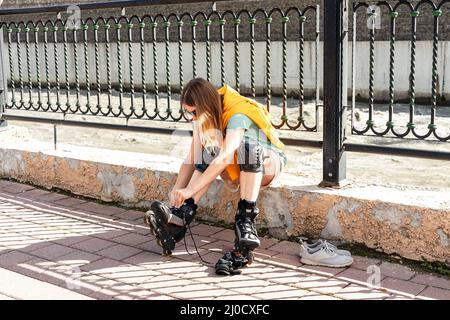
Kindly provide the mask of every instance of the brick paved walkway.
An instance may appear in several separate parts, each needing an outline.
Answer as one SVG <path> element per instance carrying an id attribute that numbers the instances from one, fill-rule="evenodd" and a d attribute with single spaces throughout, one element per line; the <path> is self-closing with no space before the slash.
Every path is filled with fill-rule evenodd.
<path id="1" fill-rule="evenodd" d="M 186 238 L 189 254 L 182 244 L 178 245 L 172 257 L 164 257 L 143 223 L 142 212 L 108 206 L 34 188 L 27 185 L 0 180 L 0 299 L 225 299 L 450 299 L 450 280 L 430 275 L 418 273 L 404 266 L 356 256 L 354 264 L 349 268 L 327 268 L 302 265 L 298 257 L 299 247 L 297 243 L 266 238 L 262 239 L 262 245 L 256 252 L 257 259 L 252 266 L 244 269 L 242 275 L 227 277 L 216 276 L 213 267 L 204 265 L 197 256 L 190 236 Z M 192 231 L 202 257 L 213 265 L 222 255 L 224 250 L 231 250 L 233 235 L 231 230 L 200 224 L 194 224 Z M 367 279 L 375 274 L 366 273 L 370 264 L 377 267 L 370 270 L 380 270 L 381 287 L 371 288 Z"/>

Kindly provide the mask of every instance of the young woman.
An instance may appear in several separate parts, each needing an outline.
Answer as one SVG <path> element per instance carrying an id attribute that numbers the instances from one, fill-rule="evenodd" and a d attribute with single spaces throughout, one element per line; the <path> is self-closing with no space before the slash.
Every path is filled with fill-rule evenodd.
<path id="1" fill-rule="evenodd" d="M 212 182 L 220 175 L 228 190 L 241 193 L 235 217 L 235 250 L 225 255 L 216 265 L 217 274 L 228 274 L 253 261 L 252 251 L 261 244 L 256 230 L 255 221 L 259 211 L 256 204 L 260 190 L 266 188 L 279 176 L 287 162 L 284 150 L 284 144 L 278 139 L 275 128 L 271 124 L 269 113 L 264 106 L 253 100 L 244 97 L 227 85 L 217 90 L 212 84 L 200 77 L 190 81 L 185 87 L 181 96 L 182 107 L 186 113 L 191 114 L 194 127 L 190 150 L 180 169 L 174 186 L 170 194 L 169 208 L 160 202 L 154 202 L 147 219 L 166 254 L 170 254 L 176 243 L 184 237 L 186 229 L 195 216 L 198 203 Z"/>

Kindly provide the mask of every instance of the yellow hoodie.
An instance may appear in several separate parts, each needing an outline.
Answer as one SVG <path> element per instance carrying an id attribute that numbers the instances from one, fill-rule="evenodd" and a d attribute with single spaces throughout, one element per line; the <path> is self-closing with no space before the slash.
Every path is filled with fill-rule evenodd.
<path id="1" fill-rule="evenodd" d="M 228 122 L 234 114 L 240 113 L 245 115 L 251 119 L 264 133 L 270 142 L 281 150 L 285 149 L 284 145 L 278 138 L 276 130 L 271 123 L 271 116 L 264 105 L 261 104 L 254 100 L 242 96 L 232 88 L 226 85 L 219 89 L 218 92 L 223 98 L 223 112 L 222 116 L 223 120 L 223 128 L 227 127 Z M 236 181 L 239 177 L 240 173 L 240 168 L 237 161 L 237 155 L 235 152 L 234 159 L 234 163 L 227 166 L 226 170 L 232 181 Z"/>

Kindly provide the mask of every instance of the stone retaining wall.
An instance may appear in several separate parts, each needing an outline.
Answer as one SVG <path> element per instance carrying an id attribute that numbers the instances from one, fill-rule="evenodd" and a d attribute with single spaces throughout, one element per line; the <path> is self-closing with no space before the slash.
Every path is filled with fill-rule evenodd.
<path id="1" fill-rule="evenodd" d="M 259 227 L 265 227 L 271 235 L 281 239 L 301 235 L 315 238 L 319 237 L 364 245 L 377 250 L 415 260 L 439 261 L 450 263 L 450 212 L 449 208 L 439 206 L 438 202 L 429 197 L 424 201 L 435 204 L 428 206 L 415 201 L 426 194 L 412 195 L 398 189 L 376 188 L 321 189 L 314 185 L 296 185 L 294 177 L 284 175 L 274 186 L 263 191 L 259 197 L 260 216 L 258 220 Z M 169 157 L 127 152 L 75 147 L 71 150 L 53 151 L 34 151 L 11 148 L 0 148 L 0 178 L 11 178 L 48 188 L 56 187 L 78 195 L 140 207 L 147 207 L 152 199 L 165 200 L 176 178 L 176 172 L 182 160 Z M 212 221 L 232 223 L 239 196 L 225 191 L 221 180 L 216 180 L 200 202 L 200 218 Z M 435 194 L 436 199 L 443 195 Z"/>

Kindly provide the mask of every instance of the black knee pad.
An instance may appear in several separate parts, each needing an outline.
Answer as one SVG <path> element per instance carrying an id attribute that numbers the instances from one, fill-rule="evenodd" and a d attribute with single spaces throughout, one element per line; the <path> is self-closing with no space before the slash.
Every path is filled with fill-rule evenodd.
<path id="1" fill-rule="evenodd" d="M 263 172 L 263 149 L 261 145 L 257 140 L 253 139 L 244 139 L 239 146 L 237 153 L 238 159 L 238 163 L 240 167 L 241 171 L 248 172 Z"/>
<path id="2" fill-rule="evenodd" d="M 220 148 L 213 146 L 215 147 L 203 148 L 202 150 L 202 154 L 200 163 L 195 163 L 194 165 L 196 170 L 200 171 L 201 173 L 205 172 L 211 162 L 217 157 L 220 152 Z"/>

